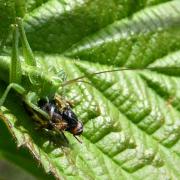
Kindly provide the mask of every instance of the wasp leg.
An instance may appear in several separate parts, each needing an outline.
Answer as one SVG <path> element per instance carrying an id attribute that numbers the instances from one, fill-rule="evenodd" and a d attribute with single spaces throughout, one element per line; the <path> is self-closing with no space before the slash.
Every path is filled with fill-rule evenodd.
<path id="1" fill-rule="evenodd" d="M 69 144 L 69 142 L 67 138 L 64 134 L 64 132 L 59 130 L 60 131 L 54 131 L 54 129 L 44 128 L 42 126 L 42 130 L 43 129 L 45 133 L 48 133 L 48 138 L 52 140 L 49 140 L 56 143 L 56 144 L 67 145 Z M 49 138 L 49 134 L 51 137 L 52 138 Z"/>
<path id="2" fill-rule="evenodd" d="M 40 122 L 35 122 L 36 125 L 35 130 L 39 131 L 38 130 L 46 129 L 47 127 L 43 124 L 38 123 Z"/>
<path id="3" fill-rule="evenodd" d="M 63 139 L 64 139 L 66 144 L 69 144 L 69 142 L 63 131 L 60 131 L 60 133 L 63 137 Z"/>
<path id="4" fill-rule="evenodd" d="M 69 105 L 72 109 L 74 106 L 74 102 L 72 101 L 66 100 L 66 101 Z"/>
<path id="5" fill-rule="evenodd" d="M 54 123 L 51 121 L 49 122 L 52 127 L 58 134 L 62 136 L 66 143 L 67 144 L 69 144 L 69 142 L 65 135 L 63 131 L 64 130 L 67 128 L 67 123 L 62 121 L 62 122 L 58 124 Z"/>

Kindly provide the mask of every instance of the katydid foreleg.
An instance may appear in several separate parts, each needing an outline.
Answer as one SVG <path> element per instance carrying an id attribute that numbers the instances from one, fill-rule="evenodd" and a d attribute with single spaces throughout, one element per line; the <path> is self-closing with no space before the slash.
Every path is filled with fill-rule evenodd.
<path id="1" fill-rule="evenodd" d="M 9 73 L 9 83 L 10 83 L 7 87 L 5 91 L 0 99 L 0 105 L 1 107 L 4 103 L 11 89 L 14 89 L 17 93 L 21 95 L 22 99 L 26 104 L 28 106 L 34 110 L 35 111 L 41 114 L 43 117 L 48 118 L 49 118 L 48 114 L 46 113 L 42 110 L 36 105 L 38 100 L 37 95 L 34 93 L 30 92 L 21 85 L 22 83 L 22 69 L 21 64 L 18 53 L 18 48 L 19 32 L 20 30 L 20 35 L 22 43 L 26 53 L 24 54 L 26 55 L 25 60 L 28 64 L 32 65 L 35 65 L 35 63 L 33 64 L 32 61 L 33 57 L 32 52 L 28 43 L 26 37 L 23 26 L 22 25 L 22 20 L 19 18 L 17 18 L 18 25 L 16 24 L 12 25 L 13 33 L 13 46 L 11 59 Z M 30 56 L 31 62 L 27 62 L 28 56 Z"/>
<path id="2" fill-rule="evenodd" d="M 17 25 L 12 25 L 13 33 L 13 47 L 11 61 L 9 75 L 9 81 L 10 83 L 6 89 L 4 93 L 0 99 L 0 105 L 1 107 L 4 103 L 8 94 L 12 88 L 13 89 L 16 90 L 19 94 L 24 95 L 25 93 L 25 89 L 20 85 L 19 84 L 21 81 L 22 72 L 21 71 L 21 65 L 19 60 L 18 51 L 18 38 L 19 32 L 18 34 L 18 29 Z"/>
<path id="3" fill-rule="evenodd" d="M 7 97 L 7 96 L 11 89 L 13 89 L 23 96 L 24 94 L 25 96 L 25 92 L 26 92 L 24 88 L 18 84 L 14 83 L 10 83 L 12 84 L 9 84 L 5 91 L 0 99 L 0 105 L 1 107 L 4 103 Z"/>
<path id="4" fill-rule="evenodd" d="M 24 57 L 26 64 L 30 65 L 31 66 L 36 66 L 36 61 L 34 55 L 30 46 L 27 39 L 24 28 L 23 24 L 23 20 L 19 17 L 18 18 L 17 16 L 16 21 L 18 25 L 20 36 L 20 37 L 22 44 Z"/>
<path id="5" fill-rule="evenodd" d="M 48 120 L 49 120 L 50 116 L 45 112 L 39 108 L 36 104 L 38 100 L 38 98 L 36 94 L 37 93 L 31 92 L 28 93 L 28 94 L 24 96 L 24 99 L 23 99 L 26 104 L 35 111 L 42 115 L 44 117 Z"/>

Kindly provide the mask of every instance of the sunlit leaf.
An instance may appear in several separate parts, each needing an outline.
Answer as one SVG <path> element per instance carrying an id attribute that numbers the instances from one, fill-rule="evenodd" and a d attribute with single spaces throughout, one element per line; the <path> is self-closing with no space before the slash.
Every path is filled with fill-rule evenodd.
<path id="1" fill-rule="evenodd" d="M 81 138 L 83 143 L 78 143 L 69 132 L 65 132 L 70 144 L 64 147 L 62 137 L 51 137 L 42 131 L 35 130 L 35 125 L 30 117 L 26 113 L 21 103 L 21 99 L 12 92 L 5 105 L 1 110 L 2 118 L 6 123 L 19 146 L 26 147 L 48 173 L 52 173 L 57 179 L 155 179 L 178 179 L 180 175 L 179 167 L 180 163 L 180 95 L 179 91 L 180 87 L 180 6 L 179 0 L 169 1 L 137 1 L 136 6 L 132 7 L 131 1 L 109 1 L 105 3 L 99 0 L 83 1 L 62 1 L 55 0 L 48 1 L 25 16 L 25 25 L 30 43 L 34 50 L 39 51 L 35 54 L 39 65 L 47 74 L 53 72 L 56 76 L 63 68 L 69 79 L 85 75 L 85 83 L 81 82 L 72 84 L 65 87 L 65 97 L 74 102 L 74 110 L 84 125 L 84 131 Z M 132 70 L 100 74 L 92 77 L 91 73 L 121 67 L 141 68 L 137 70 Z M 0 77 L 5 80 L 5 76 L 0 72 Z M 143 69 L 147 67 L 156 68 L 151 70 Z M 0 56 L 0 60 L 3 62 L 4 57 Z M 1 70 L 7 72 L 7 67 Z M 5 89 L 1 88 L 1 93 Z M 57 142 L 53 143 L 54 138 Z"/>

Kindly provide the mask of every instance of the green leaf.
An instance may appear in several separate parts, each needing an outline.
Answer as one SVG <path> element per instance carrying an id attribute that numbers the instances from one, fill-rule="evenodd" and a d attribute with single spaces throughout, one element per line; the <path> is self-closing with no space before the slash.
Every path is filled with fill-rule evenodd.
<path id="1" fill-rule="evenodd" d="M 60 53 L 62 52 L 85 37 L 93 34 L 104 27 L 116 21 L 126 17 L 130 18 L 136 11 L 141 9 L 144 7 L 166 1 L 167 0 L 153 0 L 143 1 L 139 0 L 135 2 L 131 0 L 118 0 L 116 1 L 110 0 L 104 4 L 104 1 L 96 0 L 84 0 L 80 1 L 70 0 L 52 0 L 54 1 L 49 1 L 26 15 L 25 19 L 28 38 L 32 48 L 40 51 L 54 53 Z M 46 41 L 43 40 L 46 39 Z"/>
<path id="2" fill-rule="evenodd" d="M 10 34 L 10 29 L 11 31 L 10 25 L 14 23 L 15 23 L 15 17 L 18 16 L 23 17 L 25 13 L 25 1 L 23 0 L 0 0 L 0 34 L 0 50 L 4 48 L 7 39 Z"/>
<path id="3" fill-rule="evenodd" d="M 26 147 L 48 173 L 50 172 L 58 179 L 174 179 L 178 179 L 180 175 L 179 167 L 180 161 L 180 95 L 179 91 L 180 77 L 180 4 L 178 0 L 165 2 L 160 0 L 138 1 L 136 5 L 132 6 L 131 1 L 109 1 L 105 3 L 99 0 L 83 1 L 62 1 L 55 0 L 48 1 L 25 16 L 26 26 L 29 41 L 34 50 L 39 51 L 35 54 L 38 64 L 47 75 L 53 72 L 57 74 L 62 68 L 67 74 L 69 79 L 85 75 L 87 83 L 74 83 L 65 87 L 65 97 L 75 103 L 74 109 L 84 126 L 84 131 L 82 137 L 83 144 L 78 143 L 72 135 L 65 132 L 70 144 L 69 146 L 61 146 L 62 137 L 56 137 L 57 145 L 52 143 L 51 136 L 35 129 L 35 125 L 22 106 L 20 98 L 14 96 L 13 91 L 4 107 L 1 107 L 1 116 L 17 142 L 18 146 Z M 90 73 L 107 70 L 119 67 L 145 68 L 150 67 L 156 69 L 146 70 L 133 70 L 101 74 L 94 76 Z M 5 90 L 0 86 L 1 93 Z M 2 69 L 4 73 L 8 69 Z"/>
<path id="4" fill-rule="evenodd" d="M 44 5 L 42 4 L 46 2 L 49 0 L 26 0 L 26 6 L 28 11 L 30 12 L 36 8 L 37 8 L 42 5 Z"/>
<path id="5" fill-rule="evenodd" d="M 13 23 L 14 18 L 15 16 L 14 1 L 12 0 L 0 0 L 0 23 L 1 21 L 0 26 L 0 49 L 1 49 L 3 45 L 4 45 L 8 35 L 10 28 L 10 24 Z"/>
<path id="6" fill-rule="evenodd" d="M 0 160 L 4 160 L 5 159 L 9 162 L 8 164 L 11 162 L 10 166 L 9 164 L 9 169 L 3 171 L 5 172 L 1 172 L 1 177 L 3 177 L 3 175 L 10 178 L 14 177 L 14 174 L 10 174 L 9 170 L 14 171 L 20 170 L 18 171 L 19 175 L 19 178 L 22 175 L 27 176 L 27 175 L 35 178 L 52 179 L 52 177 L 51 176 L 47 176 L 39 166 L 37 162 L 35 162 L 33 158 L 27 150 L 27 148 L 17 148 L 17 144 L 14 142 L 15 138 L 14 136 L 12 137 L 7 129 L 5 125 L 1 120 L 0 122 L 1 135 L 0 148 Z M 0 119 L 4 119 L 4 115 L 2 115 L 2 110 L 0 113 Z M 17 166 L 21 167 L 21 169 L 18 168 Z M 13 165 L 17 165 L 15 166 L 13 168 Z M 17 176 L 18 176 L 18 175 L 16 172 Z"/>

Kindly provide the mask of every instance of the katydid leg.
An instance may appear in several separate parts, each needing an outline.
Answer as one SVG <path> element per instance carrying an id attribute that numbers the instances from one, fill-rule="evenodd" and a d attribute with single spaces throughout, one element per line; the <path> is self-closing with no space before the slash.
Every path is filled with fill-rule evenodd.
<path id="1" fill-rule="evenodd" d="M 0 105 L 1 107 L 4 103 L 7 97 L 7 96 L 11 89 L 13 89 L 19 93 L 19 94 L 24 95 L 26 92 L 24 88 L 18 84 L 14 83 L 12 83 L 8 85 L 5 91 L 0 99 Z"/>
<path id="2" fill-rule="evenodd" d="M 37 112 L 47 119 L 50 119 L 50 117 L 46 112 L 41 109 L 36 105 L 38 100 L 38 98 L 36 94 L 37 93 L 31 92 L 28 93 L 28 94 L 24 96 L 24 99 L 23 99 L 26 104 L 35 111 Z"/>
<path id="3" fill-rule="evenodd" d="M 22 73 L 21 64 L 18 53 L 18 47 L 19 37 L 19 33 L 17 24 L 13 24 L 12 26 L 13 34 L 13 43 L 12 47 L 13 45 L 11 60 L 9 75 L 9 83 L 15 83 L 19 84 L 21 83 Z"/>
<path id="4" fill-rule="evenodd" d="M 24 28 L 23 24 L 23 20 L 19 17 L 17 18 L 16 19 L 18 26 L 20 35 L 21 43 L 22 41 L 23 52 L 25 60 L 25 61 L 28 65 L 35 66 L 36 66 L 36 61 L 34 57 L 33 53 L 27 39 Z"/>

